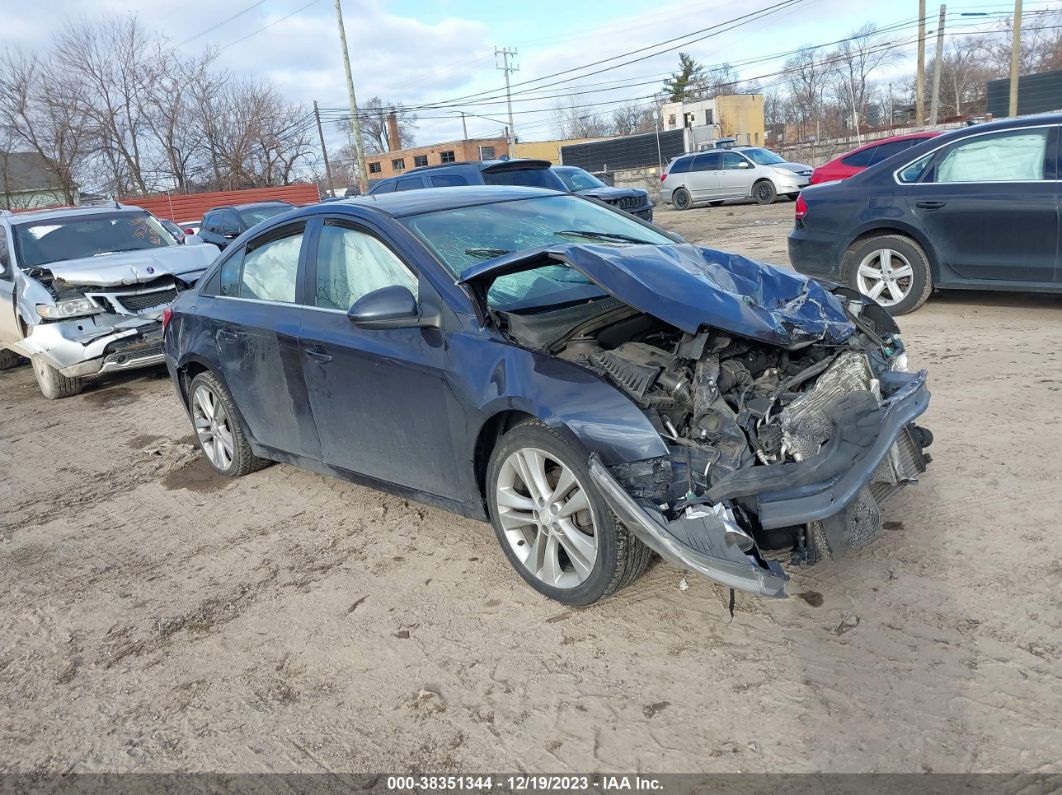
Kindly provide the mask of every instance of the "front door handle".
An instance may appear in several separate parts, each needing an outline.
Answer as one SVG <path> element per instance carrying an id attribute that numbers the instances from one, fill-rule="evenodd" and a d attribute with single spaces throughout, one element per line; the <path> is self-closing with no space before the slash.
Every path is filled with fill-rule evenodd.
<path id="1" fill-rule="evenodd" d="M 929 200 L 923 201 L 916 202 L 916 207 L 923 209 L 940 209 L 946 205 L 945 201 L 934 200 L 932 201 Z"/>
<path id="2" fill-rule="evenodd" d="M 308 349 L 304 352 L 308 357 L 320 363 L 327 363 L 332 361 L 333 357 L 332 355 L 320 350 L 312 349 Z"/>

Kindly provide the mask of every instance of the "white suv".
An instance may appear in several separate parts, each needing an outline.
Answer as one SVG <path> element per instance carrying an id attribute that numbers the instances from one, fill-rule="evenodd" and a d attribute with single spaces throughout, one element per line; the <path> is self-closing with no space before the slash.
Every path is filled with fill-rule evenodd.
<path id="1" fill-rule="evenodd" d="M 29 358 L 43 395 L 51 399 L 79 394 L 86 378 L 108 372 L 163 363 L 161 315 L 180 291 L 193 284 L 218 255 L 218 248 L 190 235 L 181 246 L 153 215 L 141 209 L 112 203 L 106 207 L 80 207 L 17 213 L 0 210 L 0 370 L 18 364 L 21 355 Z"/>
<path id="2" fill-rule="evenodd" d="M 759 147 L 738 147 L 724 150 L 714 150 L 682 155 L 673 159 L 662 177 L 661 198 L 678 210 L 685 210 L 699 203 L 719 204 L 728 199 L 750 198 L 761 204 L 771 204 L 780 194 L 794 197 L 809 183 L 812 169 L 809 165 L 788 162 L 769 150 Z"/>

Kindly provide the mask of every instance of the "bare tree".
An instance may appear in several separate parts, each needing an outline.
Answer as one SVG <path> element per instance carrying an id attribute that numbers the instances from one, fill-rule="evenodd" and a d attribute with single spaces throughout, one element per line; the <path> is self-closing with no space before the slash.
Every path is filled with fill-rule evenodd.
<path id="1" fill-rule="evenodd" d="M 813 125 L 816 141 L 822 137 L 822 107 L 827 84 L 828 66 L 817 59 L 814 48 L 804 48 L 785 62 L 785 70 L 789 90 L 797 111 L 797 121 L 801 129 L 801 136 L 805 138 Z"/>
<path id="2" fill-rule="evenodd" d="M 858 118 L 867 115 L 865 110 L 868 100 L 869 81 L 873 72 L 899 58 L 896 48 L 878 33 L 877 27 L 872 23 L 867 23 L 852 33 L 846 40 L 842 41 L 830 58 L 832 69 L 835 76 L 835 92 L 840 106 L 847 107 L 853 124 L 858 124 Z"/>
<path id="3" fill-rule="evenodd" d="M 655 109 L 645 107 L 633 102 L 629 102 L 613 110 L 611 117 L 611 131 L 618 135 L 630 135 L 655 131 L 656 126 L 655 117 Z"/>
<path id="4" fill-rule="evenodd" d="M 401 106 L 386 102 L 378 97 L 373 97 L 358 108 L 361 123 L 363 143 L 367 154 L 381 154 L 390 151 L 387 117 L 389 112 L 395 111 L 398 124 L 400 148 L 409 148 L 415 145 L 415 135 L 417 123 L 417 115 L 403 111 Z M 349 117 L 336 122 L 336 127 L 345 134 L 350 133 L 350 124 Z"/>
<path id="5" fill-rule="evenodd" d="M 557 130 L 561 138 L 589 138 L 606 136 L 612 132 L 612 126 L 607 118 L 592 110 L 590 106 L 580 100 L 578 95 L 573 92 L 569 98 L 556 100 L 554 106 Z"/>

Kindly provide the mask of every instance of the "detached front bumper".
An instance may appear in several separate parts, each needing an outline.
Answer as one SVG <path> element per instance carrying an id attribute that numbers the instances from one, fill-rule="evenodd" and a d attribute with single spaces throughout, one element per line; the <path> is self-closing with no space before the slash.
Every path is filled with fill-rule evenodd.
<path id="1" fill-rule="evenodd" d="M 833 553 L 841 556 L 848 548 L 865 542 L 881 525 L 876 505 L 904 485 L 917 480 L 927 461 L 917 440 L 926 438 L 912 423 L 926 410 L 930 396 L 924 371 L 914 375 L 881 403 L 880 422 L 872 435 L 864 429 L 852 435 L 859 443 L 836 445 L 805 461 L 786 465 L 754 467 L 719 492 L 712 488 L 714 503 L 705 497 L 702 504 L 690 504 L 679 517 L 669 520 L 656 506 L 631 496 L 595 455 L 590 458 L 590 475 L 621 522 L 651 549 L 672 562 L 735 589 L 772 597 L 786 597 L 788 576 L 776 561 L 763 558 L 750 535 L 739 524 L 731 506 L 738 505 L 756 516 L 762 529 L 802 526 L 821 528 Z M 779 487 L 780 478 L 788 482 Z"/>
<path id="2" fill-rule="evenodd" d="M 57 322 L 42 323 L 32 327 L 30 334 L 18 345 L 19 352 L 29 356 L 39 356 L 66 377 L 89 377 L 111 372 L 155 365 L 163 363 L 161 322 L 157 317 L 147 318 L 103 314 Z"/>

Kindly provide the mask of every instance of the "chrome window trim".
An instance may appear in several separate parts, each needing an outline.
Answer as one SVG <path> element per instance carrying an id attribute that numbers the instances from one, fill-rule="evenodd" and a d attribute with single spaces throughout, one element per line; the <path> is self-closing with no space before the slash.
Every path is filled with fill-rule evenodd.
<path id="1" fill-rule="evenodd" d="M 905 187 L 914 185 L 933 184 L 951 184 L 955 185 L 990 184 L 1036 184 L 1062 182 L 1060 178 L 1033 180 L 1003 180 L 995 181 L 942 183 L 904 182 L 900 180 L 899 173 L 925 157 L 935 155 L 938 151 L 960 141 L 947 141 L 922 154 L 899 167 L 892 172 L 894 182 L 899 186 Z M 1022 126 L 1004 129 L 987 130 L 971 134 L 960 139 L 963 142 L 981 136 L 1028 130 L 1058 127 L 1062 126 L 1056 121 L 1042 124 Z"/>

